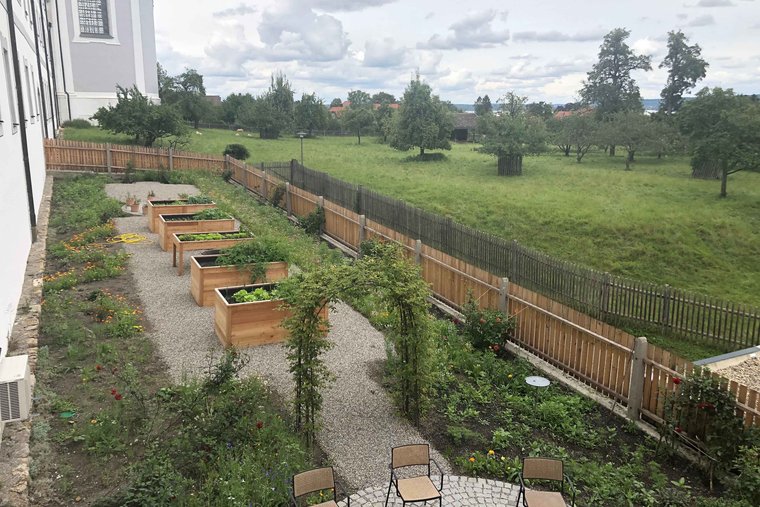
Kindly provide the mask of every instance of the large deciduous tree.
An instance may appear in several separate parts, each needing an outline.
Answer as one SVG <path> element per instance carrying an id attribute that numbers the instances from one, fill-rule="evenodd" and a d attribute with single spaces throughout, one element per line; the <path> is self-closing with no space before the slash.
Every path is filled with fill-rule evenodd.
<path id="1" fill-rule="evenodd" d="M 360 90 L 355 90 L 348 93 L 348 100 L 350 104 L 347 111 L 344 112 L 341 118 L 345 129 L 357 133 L 358 144 L 361 144 L 361 138 L 362 132 L 375 126 L 375 117 L 372 110 L 372 102 L 369 94 Z"/>
<path id="2" fill-rule="evenodd" d="M 729 175 L 745 169 L 760 169 L 760 103 L 749 96 L 735 95 L 732 89 L 725 90 L 717 87 L 712 89 L 705 88 L 698 93 L 696 99 L 685 103 L 678 115 L 682 132 L 689 137 L 689 145 L 692 151 L 692 167 L 696 169 L 700 166 L 707 164 L 718 168 L 721 176 L 721 197 L 727 197 L 727 180 Z"/>
<path id="3" fill-rule="evenodd" d="M 179 113 L 174 106 L 153 104 L 147 96 L 141 94 L 137 87 L 125 88 L 117 86 L 117 104 L 99 108 L 92 118 L 96 120 L 103 129 L 116 133 L 123 133 L 134 137 L 136 141 L 146 146 L 151 146 L 159 139 L 171 136 L 183 136 L 186 132 L 186 128 Z"/>
<path id="4" fill-rule="evenodd" d="M 235 125 L 242 124 L 240 117 L 240 113 L 242 110 L 252 108 L 255 100 L 251 93 L 241 94 L 232 93 L 223 100 L 221 108 L 222 108 L 221 117 L 222 121 L 230 125 Z"/>
<path id="5" fill-rule="evenodd" d="M 590 111 L 579 111 L 574 114 L 562 118 L 554 119 L 550 119 L 547 123 L 550 141 L 560 148 L 566 157 L 572 150 L 575 154 L 576 160 L 579 164 L 582 159 L 592 146 L 598 143 L 600 138 L 599 127 L 599 122 Z"/>
<path id="6" fill-rule="evenodd" d="M 608 119 L 611 115 L 623 111 L 639 111 L 643 110 L 639 89 L 631 75 L 634 70 L 651 70 L 651 60 L 650 56 L 636 55 L 625 41 L 631 33 L 627 30 L 620 27 L 611 31 L 605 36 L 598 55 L 599 60 L 588 74 L 580 93 L 583 100 L 586 104 L 595 107 L 599 119 Z M 610 155 L 615 155 L 614 145 L 610 145 Z"/>
<path id="7" fill-rule="evenodd" d="M 652 128 L 653 120 L 642 112 L 632 111 L 621 111 L 610 116 L 609 121 L 604 124 L 603 133 L 603 138 L 611 145 L 619 145 L 625 147 L 627 154 L 625 164 L 625 169 L 630 170 L 631 163 L 634 163 L 635 152 L 646 146 L 651 144 L 653 128 Z"/>
<path id="8" fill-rule="evenodd" d="M 303 93 L 300 101 L 295 104 L 295 118 L 296 128 L 306 130 L 311 137 L 314 130 L 324 129 L 327 121 L 327 111 L 322 100 L 317 97 L 315 93 L 309 94 Z"/>
<path id="9" fill-rule="evenodd" d="M 518 175 L 522 173 L 522 160 L 524 155 L 540 153 L 546 149 L 546 130 L 544 121 L 539 118 L 525 113 L 524 104 L 525 98 L 510 92 L 499 100 L 502 108 L 500 115 L 491 114 L 480 117 L 478 121 L 478 131 L 484 135 L 483 143 L 479 151 L 496 156 L 499 175 Z"/>
<path id="10" fill-rule="evenodd" d="M 706 70 L 709 64 L 701 57 L 701 49 L 698 44 L 688 45 L 688 39 L 680 30 L 668 32 L 668 53 L 658 68 L 668 68 L 668 77 L 667 82 L 660 95 L 662 99 L 660 110 L 668 115 L 678 111 L 683 104 L 683 94 L 694 87 L 698 81 L 706 76 Z"/>
<path id="11" fill-rule="evenodd" d="M 451 115 L 448 109 L 432 91 L 429 85 L 421 81 L 418 74 L 406 88 L 402 100 L 400 109 L 393 126 L 390 144 L 394 149 L 405 151 L 417 146 L 421 159 L 425 154 L 425 150 L 436 149 L 451 150 L 450 138 L 453 127 Z"/>

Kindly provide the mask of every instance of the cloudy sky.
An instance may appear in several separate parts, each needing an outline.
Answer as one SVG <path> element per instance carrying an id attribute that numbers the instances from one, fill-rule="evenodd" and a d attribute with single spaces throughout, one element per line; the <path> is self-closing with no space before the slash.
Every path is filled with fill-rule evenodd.
<path id="1" fill-rule="evenodd" d="M 336 97 L 345 98 L 349 90 L 360 89 L 373 93 L 382 90 L 400 96 L 416 70 L 441 98 L 457 103 L 472 103 L 478 95 L 488 94 L 493 100 L 510 90 L 529 97 L 531 101 L 544 100 L 559 103 L 575 100 L 586 73 L 597 60 L 598 48 L 605 33 L 620 26 L 632 31 L 628 42 L 637 52 L 653 56 L 653 71 L 635 73 L 644 98 L 658 98 L 667 74 L 656 67 L 665 55 L 667 31 L 682 29 L 693 43 L 699 43 L 710 66 L 705 80 L 697 86 L 726 86 L 745 93 L 760 93 L 760 0 L 534 0 L 524 1 L 466 0 L 154 0 L 158 58 L 171 74 L 178 74 L 186 67 L 196 68 L 205 78 L 207 93 L 225 96 L 231 92 L 264 92 L 274 71 L 285 72 L 297 94 L 315 92 L 328 102 Z"/>

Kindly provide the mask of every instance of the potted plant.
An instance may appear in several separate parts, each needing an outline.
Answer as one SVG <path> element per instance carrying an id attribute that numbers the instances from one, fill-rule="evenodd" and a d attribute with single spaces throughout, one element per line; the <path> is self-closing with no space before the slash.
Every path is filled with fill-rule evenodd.
<path id="1" fill-rule="evenodd" d="M 131 213 L 132 213 L 136 214 L 140 212 L 140 204 L 139 202 L 135 200 L 129 205 Z"/>
<path id="2" fill-rule="evenodd" d="M 230 215 L 216 208 L 212 208 L 193 213 L 169 214 L 159 214 L 158 226 L 159 243 L 162 249 L 166 251 L 172 246 L 172 234 L 176 233 L 180 234 L 200 232 L 209 232 L 232 231 L 235 229 L 235 219 Z"/>
<path id="3" fill-rule="evenodd" d="M 288 249 L 284 243 L 268 237 L 264 237 L 241 242 L 236 245 L 222 250 L 219 254 L 197 255 L 191 256 L 191 285 L 190 290 L 194 299 L 199 306 L 214 306 L 214 288 L 234 286 L 251 283 L 274 282 L 286 277 L 288 273 Z"/>
<path id="4" fill-rule="evenodd" d="M 194 213 L 207 209 L 216 207 L 216 205 L 209 197 L 203 196 L 193 196 L 185 199 L 167 200 L 148 200 L 147 207 L 148 225 L 150 232 L 158 232 L 159 223 L 159 214 L 171 214 Z"/>
<path id="5" fill-rule="evenodd" d="M 178 234 L 173 234 L 171 239 L 173 258 L 173 266 L 178 267 L 178 275 L 182 275 L 184 271 L 184 251 L 213 250 L 229 247 L 241 242 L 252 239 L 254 235 L 246 231 L 214 231 L 209 232 Z"/>
<path id="6" fill-rule="evenodd" d="M 150 201 L 148 202 L 155 200 L 155 193 L 152 189 L 148 191 L 147 197 L 147 201 Z"/>
<path id="7" fill-rule="evenodd" d="M 132 194 L 128 193 L 127 194 L 125 200 L 126 205 L 130 207 L 136 203 L 136 196 Z"/>
<path id="8" fill-rule="evenodd" d="M 261 345 L 280 342 L 287 338 L 287 330 L 281 326 L 282 321 L 290 315 L 290 311 L 285 307 L 284 302 L 277 294 L 277 288 L 275 284 L 265 283 L 215 289 L 215 305 L 214 321 L 216 334 L 224 346 L 244 347 Z M 326 305 L 319 314 L 325 321 L 328 317 L 328 309 Z"/>

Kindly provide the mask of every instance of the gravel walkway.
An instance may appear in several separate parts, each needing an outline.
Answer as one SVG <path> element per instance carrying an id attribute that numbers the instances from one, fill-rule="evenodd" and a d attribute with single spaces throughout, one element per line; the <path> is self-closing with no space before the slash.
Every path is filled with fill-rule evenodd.
<path id="1" fill-rule="evenodd" d="M 424 441 L 416 429 L 396 414 L 394 404 L 383 388 L 368 376 L 369 371 L 386 358 L 384 337 L 362 316 L 343 303 L 339 303 L 330 313 L 331 330 L 329 336 L 336 346 L 324 355 L 328 365 L 336 378 L 323 393 L 322 427 L 318 435 L 319 443 L 351 491 L 386 483 L 391 446 Z M 148 232 L 146 217 L 117 218 L 116 225 L 120 233 L 139 233 L 148 238 L 148 242 L 123 245 L 132 256 L 130 260 L 137 291 L 150 327 L 148 332 L 175 381 L 197 376 L 207 371 L 210 363 L 221 355 L 223 349 L 214 333 L 213 324 L 213 308 L 197 307 L 189 291 L 189 255 L 185 259 L 185 275 L 180 277 L 171 266 L 171 254 L 160 250 L 157 235 Z M 283 346 L 269 345 L 243 350 L 251 358 L 246 372 L 259 376 L 284 399 L 291 401 L 293 386 Z M 175 198 L 178 192 L 193 193 L 184 186 L 150 184 L 159 198 Z M 140 196 L 148 193 L 131 185 L 108 184 L 106 190 L 112 197 L 121 198 L 129 191 Z M 447 474 L 451 467 L 435 449 L 432 454 Z"/>
<path id="2" fill-rule="evenodd" d="M 760 358 L 754 357 L 746 360 L 736 365 L 718 370 L 717 372 L 731 380 L 734 380 L 754 390 L 760 390 Z"/>

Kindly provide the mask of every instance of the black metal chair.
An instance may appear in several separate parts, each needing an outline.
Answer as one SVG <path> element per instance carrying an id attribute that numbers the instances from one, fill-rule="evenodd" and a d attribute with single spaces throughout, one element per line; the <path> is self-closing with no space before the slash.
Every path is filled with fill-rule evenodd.
<path id="1" fill-rule="evenodd" d="M 573 493 L 570 506 L 575 506 L 575 489 L 568 476 L 564 473 L 562 460 L 535 457 L 523 459 L 523 469 L 519 476 L 520 482 L 520 488 L 517 500 L 517 507 L 520 507 L 520 499 L 523 499 L 522 507 L 569 507 L 564 498 L 566 482 Z M 525 480 L 538 480 L 555 481 L 561 483 L 560 492 L 532 490 L 525 487 Z"/>
<path id="2" fill-rule="evenodd" d="M 440 507 L 442 504 L 443 472 L 438 464 L 430 457 L 429 444 L 413 444 L 393 448 L 390 469 L 391 476 L 385 506 L 387 507 L 392 487 L 396 488 L 396 495 L 401 498 L 404 506 L 409 502 L 425 502 L 438 499 Z M 428 468 L 426 474 L 401 479 L 396 473 L 396 469 L 414 466 L 424 466 Z M 436 486 L 431 479 L 431 463 L 435 464 L 440 476 L 440 487 Z"/>

